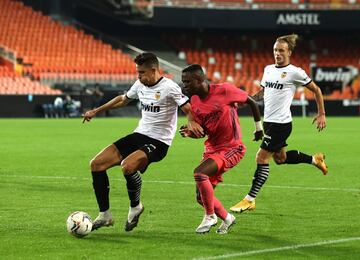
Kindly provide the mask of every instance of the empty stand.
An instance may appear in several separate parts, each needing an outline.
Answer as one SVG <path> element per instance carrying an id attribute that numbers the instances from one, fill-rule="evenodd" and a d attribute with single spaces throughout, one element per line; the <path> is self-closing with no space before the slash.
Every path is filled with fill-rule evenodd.
<path id="1" fill-rule="evenodd" d="M 0 66 L 0 95 L 12 95 L 16 94 L 23 95 L 31 94 L 36 95 L 56 95 L 61 94 L 61 90 L 55 90 L 45 85 L 40 84 L 38 81 L 32 81 L 31 79 L 16 75 L 14 71 L 11 71 L 8 67 L 4 66 Z"/>
<path id="2" fill-rule="evenodd" d="M 25 75 L 30 75 L 37 79 L 56 74 L 62 77 L 69 75 L 72 77 L 85 78 L 94 78 L 96 74 L 99 79 L 112 77 L 112 75 L 126 75 L 125 78 L 131 77 L 133 80 L 136 76 L 136 69 L 130 56 L 112 48 L 109 44 L 105 44 L 101 41 L 71 26 L 66 26 L 26 6 L 22 2 L 5 0 L 0 0 L 0 43 L 15 51 L 17 56 L 23 60 Z"/>
<path id="3" fill-rule="evenodd" d="M 183 34 L 184 35 L 164 36 L 164 40 L 168 42 L 181 52 L 185 54 L 186 60 L 189 64 L 194 63 L 198 63 L 206 69 L 207 77 L 214 82 L 228 81 L 233 82 L 236 86 L 241 87 L 251 94 L 253 94 L 259 90 L 259 85 L 263 72 L 264 67 L 269 64 L 273 63 L 272 47 L 276 36 L 257 35 L 239 36 L 213 35 L 205 35 L 199 38 L 197 35 Z M 358 54 L 360 53 L 360 40 L 352 36 L 347 37 L 343 36 L 334 38 L 329 36 L 318 36 L 313 39 L 301 39 L 292 57 L 292 64 L 301 67 L 311 76 L 311 65 L 328 67 L 337 66 L 346 66 L 351 65 L 360 69 L 360 58 Z M 333 94 L 325 98 L 333 99 L 344 98 L 357 98 L 360 86 L 359 79 L 351 83 L 351 88 L 345 88 L 343 92 Z M 313 99 L 314 95 L 306 89 L 305 94 L 306 99 Z M 345 50 L 343 43 L 348 41 L 349 45 Z M 295 97 L 300 98 L 299 93 Z"/>

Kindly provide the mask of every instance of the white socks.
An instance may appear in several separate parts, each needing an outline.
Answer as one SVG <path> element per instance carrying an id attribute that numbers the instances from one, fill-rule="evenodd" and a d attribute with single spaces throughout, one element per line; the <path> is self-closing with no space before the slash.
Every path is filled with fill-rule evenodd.
<path id="1" fill-rule="evenodd" d="M 112 215 L 109 209 L 103 212 L 99 212 L 99 215 L 101 218 L 110 219 L 112 218 Z"/>
<path id="2" fill-rule="evenodd" d="M 251 202 L 255 199 L 255 198 L 249 195 L 247 195 L 246 194 L 245 199 Z"/>

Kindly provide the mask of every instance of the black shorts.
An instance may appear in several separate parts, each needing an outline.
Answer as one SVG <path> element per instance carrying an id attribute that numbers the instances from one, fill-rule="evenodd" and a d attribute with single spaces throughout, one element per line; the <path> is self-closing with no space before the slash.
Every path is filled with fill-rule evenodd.
<path id="1" fill-rule="evenodd" d="M 116 147 L 120 153 L 123 158 L 125 158 L 129 155 L 137 150 L 141 150 L 144 151 L 148 158 L 149 164 L 153 162 L 157 162 L 161 160 L 166 156 L 169 146 L 166 144 L 160 141 L 139 133 L 132 133 L 120 139 L 113 143 Z M 142 172 L 146 171 L 144 169 Z"/>
<path id="2" fill-rule="evenodd" d="M 282 148 L 287 146 L 286 139 L 290 136 L 292 129 L 292 122 L 283 124 L 277 123 L 273 123 L 265 122 L 263 123 L 264 129 L 264 137 L 263 139 L 260 147 L 265 150 L 271 152 L 279 152 Z"/>

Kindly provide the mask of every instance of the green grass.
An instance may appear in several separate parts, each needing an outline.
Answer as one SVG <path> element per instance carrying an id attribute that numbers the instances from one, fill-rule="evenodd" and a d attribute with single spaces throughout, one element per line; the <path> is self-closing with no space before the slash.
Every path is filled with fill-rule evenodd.
<path id="1" fill-rule="evenodd" d="M 237 216 L 237 223 L 229 234 L 221 236 L 214 233 L 215 229 L 205 235 L 198 235 L 193 232 L 202 219 L 203 211 L 195 201 L 192 171 L 201 159 L 203 140 L 182 139 L 177 135 L 167 157 L 160 163 L 152 164 L 143 176 L 142 200 L 146 208 L 137 228 L 127 233 L 123 229 L 128 209 L 128 200 L 124 181 L 119 167 L 109 170 L 111 186 L 111 208 L 117 222 L 114 227 L 101 229 L 82 239 L 70 236 L 66 231 L 65 220 L 72 211 L 83 210 L 95 218 L 98 210 L 92 188 L 88 161 L 102 148 L 133 130 L 139 119 L 96 119 L 89 124 L 81 124 L 81 119 L 56 120 L 52 119 L 0 119 L 0 259 L 189 259 L 234 254 L 234 258 L 269 259 L 281 258 L 286 259 L 354 259 L 360 256 L 360 240 L 337 241 L 348 238 L 360 238 L 360 161 L 357 155 L 360 139 L 358 135 L 360 127 L 360 118 L 328 118 L 328 128 L 319 134 L 311 124 L 311 119 L 295 118 L 293 133 L 288 141 L 290 149 L 297 149 L 310 154 L 324 150 L 329 168 L 329 174 L 324 176 L 315 168 L 309 165 L 289 165 L 277 166 L 272 161 L 270 177 L 257 198 L 257 210 Z M 248 149 L 246 156 L 238 166 L 225 174 L 225 181 L 215 192 L 226 208 L 237 202 L 248 192 L 255 167 L 254 157 L 260 143 L 251 142 L 253 127 L 251 118 L 242 118 L 243 136 Z M 279 248 L 273 252 L 260 251 Z"/>

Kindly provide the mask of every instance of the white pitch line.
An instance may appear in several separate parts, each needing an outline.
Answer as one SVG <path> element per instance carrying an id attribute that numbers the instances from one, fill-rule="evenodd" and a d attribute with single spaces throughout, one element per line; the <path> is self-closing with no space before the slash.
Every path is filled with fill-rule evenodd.
<path id="1" fill-rule="evenodd" d="M 244 251 L 236 253 L 226 254 L 222 255 L 205 257 L 194 258 L 191 260 L 205 260 L 222 259 L 252 255 L 259 254 L 277 252 L 281 251 L 292 250 L 302 248 L 314 247 L 318 246 L 334 244 L 343 243 L 360 240 L 360 237 L 348 237 L 350 238 L 346 238 L 335 240 L 331 240 L 312 243 L 305 244 L 301 244 L 289 246 L 265 249 L 260 250 Z"/>
<path id="2" fill-rule="evenodd" d="M 360 189 L 352 188 L 339 188 L 317 187 L 313 187 L 291 186 L 268 185 L 267 185 L 266 186 L 267 188 L 280 189 L 299 189 L 306 190 L 329 191 L 335 191 L 356 192 L 360 192 Z M 57 180 L 61 179 L 78 180 L 90 180 L 90 178 L 88 177 L 63 176 L 40 176 L 18 175 L 4 175 L 0 174 L 0 179 L 1 177 L 12 178 L 20 178 L 43 179 L 53 179 Z M 194 185 L 194 182 L 175 181 L 167 180 L 162 181 L 148 180 L 143 180 L 143 182 L 148 183 L 154 183 L 171 184 Z M 222 182 L 221 186 L 237 187 L 250 187 L 250 185 L 249 185 L 223 183 Z M 116 178 L 113 180 L 118 180 L 122 181 L 124 180 L 120 178 Z"/>

